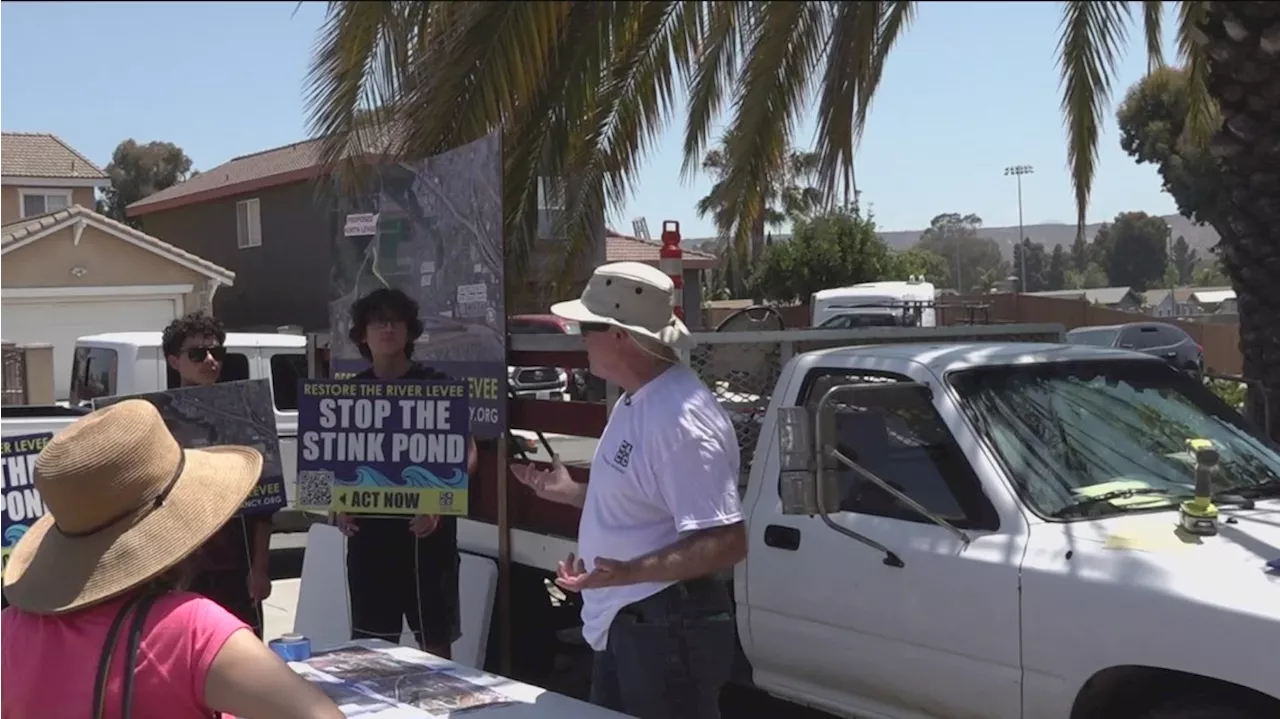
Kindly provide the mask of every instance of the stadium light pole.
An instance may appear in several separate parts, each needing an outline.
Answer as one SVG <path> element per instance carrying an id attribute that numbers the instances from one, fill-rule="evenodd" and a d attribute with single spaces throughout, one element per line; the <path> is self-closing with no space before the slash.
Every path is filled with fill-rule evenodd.
<path id="1" fill-rule="evenodd" d="M 1027 293 L 1026 257 L 1028 248 L 1025 243 L 1023 224 L 1022 192 L 1021 179 L 1023 175 L 1033 174 L 1034 170 L 1030 165 L 1017 165 L 1004 168 L 1004 176 L 1015 176 L 1017 185 L 1018 209 L 1018 231 L 1017 246 L 1021 248 L 1019 252 L 1021 263 L 1021 269 L 1020 292 Z"/>

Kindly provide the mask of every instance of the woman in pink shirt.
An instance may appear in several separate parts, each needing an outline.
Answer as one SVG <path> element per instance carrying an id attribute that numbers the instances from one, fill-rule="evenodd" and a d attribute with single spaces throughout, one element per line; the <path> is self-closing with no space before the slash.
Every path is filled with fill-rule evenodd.
<path id="1" fill-rule="evenodd" d="M 17 543 L 4 570 L 3 587 L 10 606 L 0 613 L 0 673 L 5 680 L 0 702 L 1 719 L 203 719 L 226 715 L 251 719 L 340 719 L 343 715 L 333 702 L 297 674 L 263 644 L 243 622 L 209 599 L 183 590 L 192 554 L 237 511 L 259 478 L 262 457 L 246 446 L 182 450 L 151 403 L 128 399 L 84 417 L 50 441 L 34 463 L 34 484 L 49 509 Z"/>

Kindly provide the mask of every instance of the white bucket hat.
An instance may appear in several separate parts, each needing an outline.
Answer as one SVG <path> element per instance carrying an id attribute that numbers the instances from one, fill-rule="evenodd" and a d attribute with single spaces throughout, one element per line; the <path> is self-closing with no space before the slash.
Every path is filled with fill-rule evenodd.
<path id="1" fill-rule="evenodd" d="M 693 347 L 693 339 L 687 327 L 674 313 L 674 285 L 671 279 L 658 269 L 639 262 L 617 262 L 600 266 L 593 273 L 579 300 L 557 303 L 551 307 L 551 312 L 557 316 L 582 323 L 594 323 L 605 324 L 626 330 L 636 335 L 647 337 L 675 350 L 685 350 Z"/>

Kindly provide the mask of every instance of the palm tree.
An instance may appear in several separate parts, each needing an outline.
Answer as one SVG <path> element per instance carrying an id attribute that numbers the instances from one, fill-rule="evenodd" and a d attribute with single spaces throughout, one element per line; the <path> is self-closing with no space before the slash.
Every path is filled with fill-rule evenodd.
<path id="1" fill-rule="evenodd" d="M 404 130 L 390 152 L 398 157 L 427 155 L 498 129 L 504 133 L 508 235 L 515 263 L 526 250 L 538 176 L 571 177 L 579 186 L 565 215 L 573 252 L 588 246 L 590 214 L 626 201 L 650 142 L 670 117 L 676 82 L 687 84 L 689 98 L 684 145 L 686 175 L 696 172 L 713 126 L 723 109 L 731 109 L 721 194 L 734 247 L 746 247 L 767 206 L 767 190 L 789 147 L 795 124 L 816 94 L 819 190 L 829 199 L 854 186 L 853 157 L 888 56 L 918 8 L 916 2 L 360 2 L 332 1 L 313 68 L 312 124 L 334 161 L 350 152 L 358 108 L 385 106 L 387 119 Z M 1239 2 L 1178 2 L 1177 50 L 1190 82 L 1189 129 L 1211 139 L 1231 197 L 1221 232 L 1225 266 L 1237 291 L 1246 376 L 1259 380 L 1280 407 L 1280 347 L 1272 330 L 1280 305 L 1280 135 L 1280 3 L 1247 0 Z M 1059 51 L 1070 166 L 1081 227 L 1094 178 L 1101 115 L 1108 110 L 1117 57 L 1133 19 L 1131 3 L 1096 0 L 1065 1 Z M 1162 2 L 1141 2 L 1141 23 L 1152 68 L 1162 64 Z"/>
<path id="2" fill-rule="evenodd" d="M 806 218 L 826 204 L 822 193 L 814 186 L 819 159 L 815 153 L 791 149 L 786 153 L 782 164 L 776 171 L 766 191 L 765 213 L 753 223 L 749 247 L 730 247 L 729 238 L 735 219 L 730 213 L 731 206 L 722 199 L 723 189 L 722 181 L 729 169 L 723 149 L 717 148 L 706 152 L 701 165 L 702 170 L 717 179 L 710 191 L 694 206 L 700 218 L 711 214 L 716 222 L 718 237 L 710 250 L 722 259 L 721 268 L 709 274 L 735 298 L 744 292 L 749 278 L 748 268 L 763 255 L 767 229 L 778 229 L 790 222 Z"/>
<path id="3" fill-rule="evenodd" d="M 411 159 L 433 155 L 498 131 L 503 135 L 504 209 L 509 261 L 517 275 L 525 268 L 538 225 L 537 189 L 543 178 L 569 178 L 560 230 L 568 240 L 566 271 L 597 241 L 598 218 L 630 197 L 643 154 L 672 113 L 677 80 L 691 73 L 701 14 L 685 3 L 539 2 L 330 2 L 308 78 L 310 121 L 314 136 L 322 138 L 321 162 L 342 169 L 341 176 L 359 179 L 363 165 L 357 160 L 372 155 Z M 389 132 L 360 132 L 370 117 Z"/>

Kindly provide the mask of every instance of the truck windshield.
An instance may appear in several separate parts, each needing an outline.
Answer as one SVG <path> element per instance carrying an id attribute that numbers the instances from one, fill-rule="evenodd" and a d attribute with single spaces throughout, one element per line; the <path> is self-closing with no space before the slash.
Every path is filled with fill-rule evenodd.
<path id="1" fill-rule="evenodd" d="M 1197 381 L 1164 365 L 1141 361 L 1107 360 L 992 367 L 949 373 L 948 381 L 959 395 L 964 412 L 988 439 L 1031 507 L 1043 516 L 1065 518 L 1081 515 L 1073 510 L 1087 506 L 1090 514 L 1167 508 L 1193 494 L 1195 461 L 1185 445 L 1188 439 L 1209 439 L 1221 454 L 1214 492 L 1273 490 L 1280 481 L 1280 453 L 1241 417 Z M 1091 501 L 1103 495 L 1118 497 L 1112 503 Z"/>

